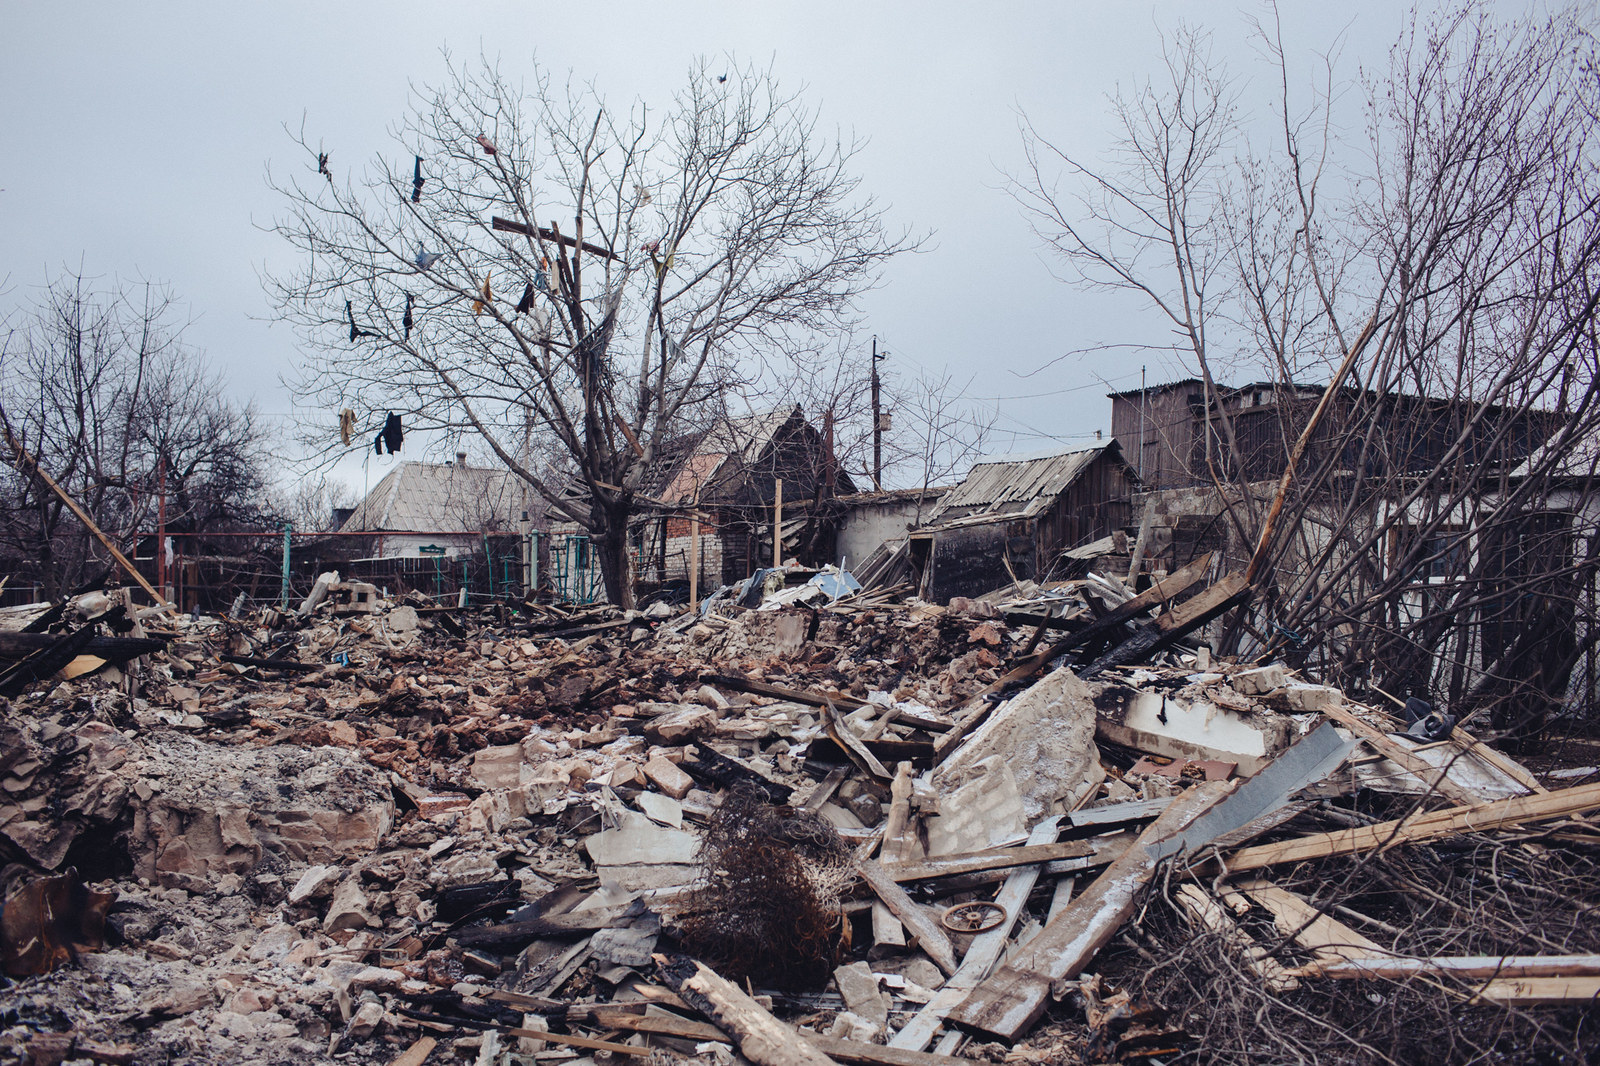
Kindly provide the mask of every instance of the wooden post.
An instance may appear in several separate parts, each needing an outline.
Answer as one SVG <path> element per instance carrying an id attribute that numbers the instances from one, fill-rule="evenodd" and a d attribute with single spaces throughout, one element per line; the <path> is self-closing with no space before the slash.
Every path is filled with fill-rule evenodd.
<path id="1" fill-rule="evenodd" d="M 690 530 L 689 561 L 689 605 L 691 613 L 697 611 L 698 605 L 698 586 L 700 523 L 698 508 L 691 515 Z"/>
<path id="2" fill-rule="evenodd" d="M 14 437 L 8 423 L 0 411 L 0 426 L 3 426 L 6 439 L 20 462 L 29 466 L 40 478 L 85 525 L 114 558 L 152 598 L 156 605 L 168 611 L 175 609 L 144 577 L 137 569 L 115 546 L 83 509 L 37 463 Z M 157 548 L 164 551 L 164 545 Z"/>
<path id="3" fill-rule="evenodd" d="M 778 568 L 782 566 L 781 555 L 782 545 L 781 534 L 783 499 L 783 482 L 781 478 L 776 480 L 774 510 L 773 549 L 773 567 Z"/>

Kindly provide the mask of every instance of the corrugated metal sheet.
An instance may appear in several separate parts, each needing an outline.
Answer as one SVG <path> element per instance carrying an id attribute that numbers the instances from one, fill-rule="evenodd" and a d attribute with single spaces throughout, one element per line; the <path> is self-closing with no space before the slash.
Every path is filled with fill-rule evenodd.
<path id="1" fill-rule="evenodd" d="M 402 463 L 383 477 L 341 527 L 341 532 L 408 530 L 436 532 L 475 531 L 499 527 L 514 531 L 530 492 L 507 470 L 410 461 Z"/>
<path id="2" fill-rule="evenodd" d="M 1109 448 L 1116 447 L 1113 441 L 1102 447 L 1077 451 L 1016 457 L 1008 456 L 979 462 L 972 467 L 966 478 L 942 499 L 930 517 L 930 524 L 982 513 L 1018 517 L 1034 517 L 1046 509 L 1098 458 Z"/>

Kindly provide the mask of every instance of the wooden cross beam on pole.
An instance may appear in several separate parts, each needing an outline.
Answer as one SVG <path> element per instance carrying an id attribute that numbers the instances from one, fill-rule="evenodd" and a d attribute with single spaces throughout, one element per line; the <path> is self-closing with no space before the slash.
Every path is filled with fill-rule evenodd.
<path id="1" fill-rule="evenodd" d="M 39 466 L 37 462 L 14 437 L 4 413 L 0 410 L 0 426 L 3 430 L 7 443 L 16 455 L 18 464 L 32 470 L 63 502 L 85 525 L 114 558 L 154 600 L 155 604 L 167 611 L 175 613 L 175 609 L 145 578 L 130 561 L 124 556 L 76 501 Z"/>

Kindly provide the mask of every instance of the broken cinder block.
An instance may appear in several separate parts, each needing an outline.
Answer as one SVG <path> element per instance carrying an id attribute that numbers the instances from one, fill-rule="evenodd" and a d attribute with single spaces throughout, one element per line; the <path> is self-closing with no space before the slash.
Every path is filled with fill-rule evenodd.
<path id="1" fill-rule="evenodd" d="M 681 800 L 694 786 L 693 779 L 675 764 L 658 754 L 653 756 L 643 765 L 643 773 L 662 793 L 676 800 Z"/>
<path id="2" fill-rule="evenodd" d="M 1284 687 L 1288 683 L 1287 674 L 1283 665 L 1275 663 L 1233 674 L 1230 680 L 1232 687 L 1238 692 L 1249 695 L 1261 695 Z"/>
<path id="3" fill-rule="evenodd" d="M 1300 684 L 1292 684 L 1287 687 L 1285 694 L 1291 708 L 1298 711 L 1315 712 L 1327 707 L 1339 706 L 1342 702 L 1343 694 L 1339 689 L 1327 686 Z"/>

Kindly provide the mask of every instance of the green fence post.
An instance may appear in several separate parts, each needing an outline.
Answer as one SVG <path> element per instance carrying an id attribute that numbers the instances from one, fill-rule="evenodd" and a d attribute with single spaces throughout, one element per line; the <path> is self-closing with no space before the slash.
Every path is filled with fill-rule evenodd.
<path id="1" fill-rule="evenodd" d="M 284 521 L 282 531 L 283 539 L 281 573 L 281 584 L 280 601 L 282 609 L 287 610 L 290 596 L 290 575 L 291 541 L 292 523 Z"/>

